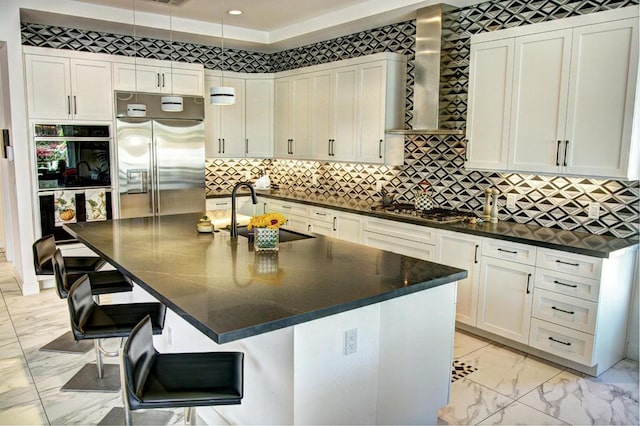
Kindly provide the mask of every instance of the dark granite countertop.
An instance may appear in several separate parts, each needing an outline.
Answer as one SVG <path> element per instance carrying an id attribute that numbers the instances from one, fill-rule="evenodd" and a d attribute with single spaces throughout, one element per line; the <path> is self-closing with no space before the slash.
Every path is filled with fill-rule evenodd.
<path id="1" fill-rule="evenodd" d="M 223 343 L 267 332 L 350 310 L 463 279 L 467 276 L 467 271 L 321 236 L 281 244 L 278 254 L 257 253 L 243 236 L 233 240 L 225 230 L 211 234 L 197 234 L 195 226 L 201 214 L 180 215 L 70 224 L 63 225 L 72 235 L 102 256 L 146 290 L 216 342 Z"/>
<path id="2" fill-rule="evenodd" d="M 602 258 L 607 258 L 613 252 L 640 244 L 640 239 L 625 239 L 574 231 L 570 231 L 534 225 L 524 224 L 508 221 L 501 221 L 496 224 L 484 223 L 471 224 L 467 223 L 458 223 L 442 224 L 424 220 L 420 218 L 372 210 L 377 204 L 340 197 L 330 197 L 325 195 L 292 190 L 280 189 L 282 190 L 257 190 L 258 194 L 263 197 L 296 202 L 379 218 L 443 229 L 470 234 L 542 247 Z M 229 197 L 231 193 L 225 192 L 217 194 L 209 195 L 208 198 Z"/>

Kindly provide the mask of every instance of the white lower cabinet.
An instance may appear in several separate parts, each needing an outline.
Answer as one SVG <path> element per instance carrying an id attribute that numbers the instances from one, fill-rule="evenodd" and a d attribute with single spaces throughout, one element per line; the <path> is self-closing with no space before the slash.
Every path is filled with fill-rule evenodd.
<path id="1" fill-rule="evenodd" d="M 544 321 L 533 318 L 531 322 L 531 332 L 529 345 L 535 348 L 587 366 L 592 366 L 594 363 L 593 353 L 594 343 L 594 336 L 590 334 L 581 332 Z"/>
<path id="2" fill-rule="evenodd" d="M 434 229 L 422 226 L 374 218 L 365 218 L 363 232 L 363 244 L 403 255 L 417 258 L 425 260 L 435 260 L 436 256 L 435 244 L 436 236 L 436 232 Z"/>
<path id="3" fill-rule="evenodd" d="M 472 326 L 476 326 L 476 322 L 480 273 L 481 245 L 482 239 L 480 237 L 448 231 L 439 231 L 437 235 L 436 244 L 437 253 L 436 262 L 467 270 L 469 276 L 462 280 L 458 281 L 457 291 L 456 312 L 456 321 L 464 323 Z"/>
<path id="4" fill-rule="evenodd" d="M 484 256 L 481 263 L 480 286 L 478 305 L 477 327 L 521 343 L 528 343 L 532 301 L 533 275 L 535 270 L 535 266 Z"/>

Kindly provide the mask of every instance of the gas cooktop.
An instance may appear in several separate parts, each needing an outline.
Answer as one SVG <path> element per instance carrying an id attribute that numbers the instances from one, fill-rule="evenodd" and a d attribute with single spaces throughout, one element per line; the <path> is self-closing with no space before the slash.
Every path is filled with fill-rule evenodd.
<path id="1" fill-rule="evenodd" d="M 468 212 L 463 212 L 451 209 L 440 208 L 436 208 L 424 211 L 415 209 L 413 204 L 405 203 L 395 203 L 389 206 L 375 206 L 371 209 L 375 211 L 419 218 L 428 221 L 440 223 L 454 223 L 466 220 L 476 216 L 472 213 Z"/>

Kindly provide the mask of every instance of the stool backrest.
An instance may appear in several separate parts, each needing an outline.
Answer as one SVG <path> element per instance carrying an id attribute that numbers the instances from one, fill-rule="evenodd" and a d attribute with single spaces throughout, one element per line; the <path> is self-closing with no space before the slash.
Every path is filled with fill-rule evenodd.
<path id="1" fill-rule="evenodd" d="M 55 240 L 53 235 L 47 235 L 34 242 L 32 246 L 33 254 L 34 267 L 36 275 L 48 275 L 52 274 L 51 260 L 56 248 Z"/>
<path id="2" fill-rule="evenodd" d="M 144 385 L 157 353 L 153 345 L 153 332 L 151 319 L 148 315 L 133 328 L 123 348 L 123 362 L 125 370 L 126 392 L 130 398 L 132 396 L 135 398 L 142 393 Z"/>
<path id="3" fill-rule="evenodd" d="M 65 299 L 68 295 L 68 291 L 69 287 L 67 283 L 67 274 L 64 259 L 60 249 L 56 249 L 51 259 L 53 266 L 54 276 L 56 285 L 56 289 L 58 294 L 60 298 Z"/>
<path id="4" fill-rule="evenodd" d="M 74 283 L 70 290 L 67 298 L 71 322 L 71 327 L 77 341 L 82 337 L 84 333 L 83 329 L 84 325 L 94 309 L 96 305 L 92 297 L 92 291 L 89 278 L 86 274 Z"/>

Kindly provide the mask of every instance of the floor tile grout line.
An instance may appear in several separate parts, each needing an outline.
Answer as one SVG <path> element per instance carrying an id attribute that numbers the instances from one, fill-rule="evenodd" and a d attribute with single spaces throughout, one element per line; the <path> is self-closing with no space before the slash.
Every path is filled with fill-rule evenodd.
<path id="1" fill-rule="evenodd" d="M 0 294 L 2 297 L 2 301 L 6 308 L 9 315 L 9 319 L 10 323 L 19 345 L 22 356 L 25 362 L 26 367 L 29 372 L 30 378 L 38 396 L 38 400 L 42 409 L 48 425 L 52 425 L 47 412 L 44 406 L 44 402 L 36 385 L 35 377 L 33 375 L 29 361 L 27 359 L 21 340 L 14 323 L 12 316 L 5 298 L 4 292 L 0 287 Z"/>

